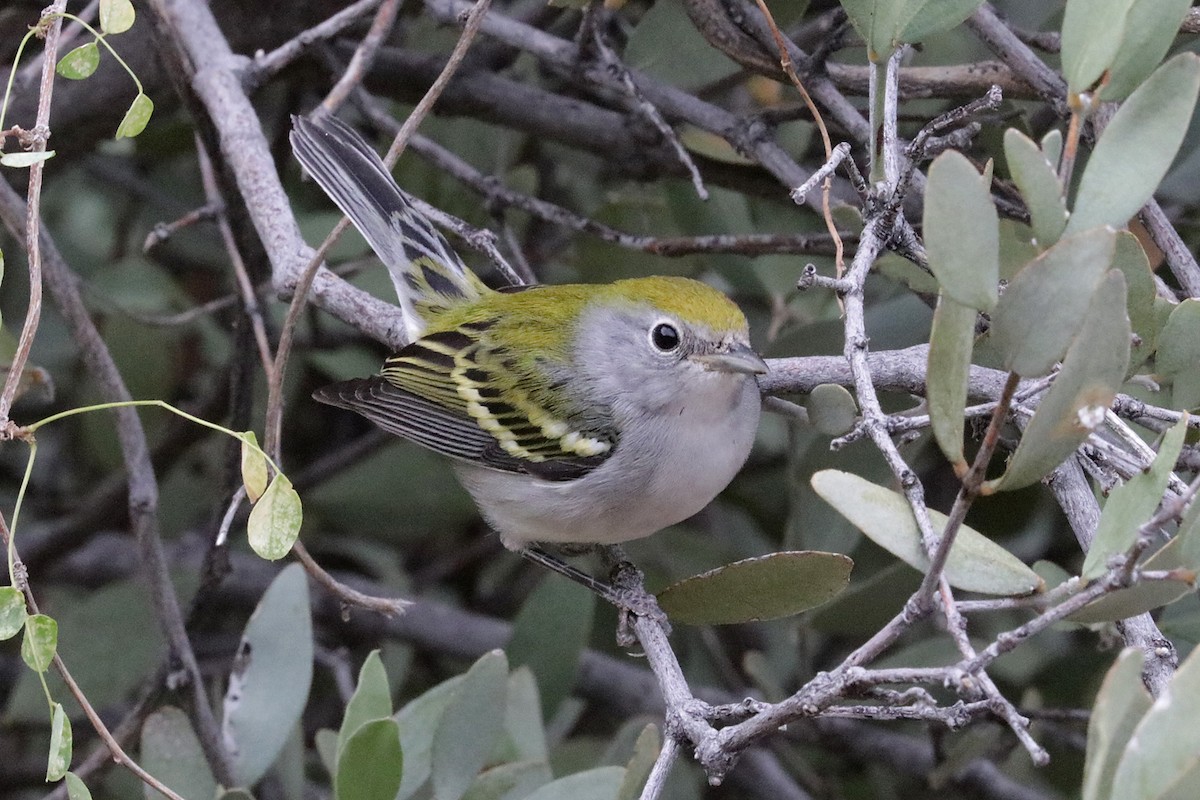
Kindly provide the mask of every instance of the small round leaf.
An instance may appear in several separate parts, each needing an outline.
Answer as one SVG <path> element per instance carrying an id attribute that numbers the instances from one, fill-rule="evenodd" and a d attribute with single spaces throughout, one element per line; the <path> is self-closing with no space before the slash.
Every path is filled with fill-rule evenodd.
<path id="1" fill-rule="evenodd" d="M 836 384 L 822 384 L 815 387 L 809 395 L 805 404 L 809 414 L 809 420 L 814 427 L 823 434 L 829 436 L 839 436 L 847 433 L 852 429 L 857 418 L 858 410 L 853 397 L 844 387 Z"/>
<path id="2" fill-rule="evenodd" d="M 79 46 L 71 50 L 61 58 L 56 66 L 56 72 L 62 77 L 73 80 L 80 80 L 92 76 L 99 64 L 99 50 L 96 42 L 92 41 Z"/>
<path id="3" fill-rule="evenodd" d="M 10 586 L 0 587 L 0 641 L 9 639 L 16 635 L 24 625 L 27 617 L 25 599 L 20 590 Z"/>
<path id="4" fill-rule="evenodd" d="M 277 474 L 251 511 L 247 525 L 248 539 L 252 548 L 261 557 L 270 560 L 277 560 L 287 554 L 298 537 L 302 521 L 302 504 L 289 479 L 282 474 Z"/>

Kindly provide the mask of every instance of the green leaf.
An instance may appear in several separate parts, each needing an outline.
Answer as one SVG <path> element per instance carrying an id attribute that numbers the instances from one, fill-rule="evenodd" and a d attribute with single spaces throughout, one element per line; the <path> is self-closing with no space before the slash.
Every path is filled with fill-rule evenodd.
<path id="1" fill-rule="evenodd" d="M 805 403 L 811 425 L 821 433 L 827 436 L 838 436 L 848 433 L 853 427 L 857 419 L 858 410 L 853 396 L 842 386 L 835 384 L 820 384 L 812 390 Z"/>
<path id="2" fill-rule="evenodd" d="M 1194 371 L 1200 363 L 1200 299 L 1188 298 L 1174 308 L 1160 334 L 1156 365 L 1158 372 L 1172 378 L 1178 375 Z"/>
<path id="3" fill-rule="evenodd" d="M 405 766 L 398 800 L 406 800 L 425 784 L 431 773 L 433 741 L 433 732 L 450 702 L 455 696 L 465 676 L 459 675 L 448 679 L 406 704 L 395 716 L 400 728 L 402 748 L 405 756 Z"/>
<path id="4" fill-rule="evenodd" d="M 62 77 L 73 80 L 85 79 L 93 74 L 98 66 L 100 57 L 98 46 L 94 40 L 74 48 L 61 58 L 56 66 L 56 72 Z"/>
<path id="5" fill-rule="evenodd" d="M 201 746 L 186 714 L 180 709 L 166 705 L 148 716 L 141 728 L 141 763 L 146 770 L 185 798 L 214 798 L 218 788 Z M 164 795 L 148 786 L 143 786 L 145 800 L 163 800 Z"/>
<path id="6" fill-rule="evenodd" d="M 505 742 L 493 754 L 492 760 L 547 763 L 550 758 L 542 714 L 542 709 L 537 682 L 529 666 L 522 666 L 513 670 L 508 680 L 504 725 Z"/>
<path id="7" fill-rule="evenodd" d="M 1055 128 L 1047 132 L 1040 141 L 1040 146 L 1047 161 L 1052 167 L 1056 168 L 1061 159 L 1063 144 L 1063 136 L 1061 131 Z"/>
<path id="8" fill-rule="evenodd" d="M 9 639 L 16 635 L 24 626 L 27 616 L 25 599 L 20 590 L 11 586 L 0 587 L 0 641 Z"/>
<path id="9" fill-rule="evenodd" d="M 1111 270 L 1093 294 L 1092 302 L 1082 327 L 1063 360 L 1063 365 L 1024 432 L 1003 476 L 984 485 L 984 493 L 1020 488 L 1036 482 L 1053 470 L 1077 448 L 1102 420 L 1127 372 L 1130 344 L 1130 324 L 1126 315 L 1125 282 L 1121 271 Z"/>
<path id="10" fill-rule="evenodd" d="M 44 672 L 51 664 L 57 648 L 57 621 L 45 614 L 35 614 L 27 617 L 24 624 L 25 632 L 21 647 L 21 655 L 26 664 L 36 672 Z"/>
<path id="11" fill-rule="evenodd" d="M 637 800 L 661 750 L 661 738 L 656 725 L 648 722 L 639 734 L 634 746 L 634 751 L 626 767 L 626 771 L 616 800 Z"/>
<path id="12" fill-rule="evenodd" d="M 378 650 L 373 650 L 364 661 L 359 674 L 358 684 L 345 709 L 342 725 L 339 731 L 337 752 L 341 752 L 347 741 L 359 727 L 369 721 L 391 717 L 392 713 L 391 695 L 386 672 Z"/>
<path id="13" fill-rule="evenodd" d="M 55 155 L 55 151 L 51 150 L 26 152 L 25 151 L 0 154 L 0 165 L 16 168 L 27 168 L 37 163 L 44 162 Z"/>
<path id="14" fill-rule="evenodd" d="M 347 739 L 340 751 L 334 785 L 335 800 L 395 800 L 402 779 L 403 763 L 399 727 L 395 719 L 385 718 L 365 722 Z"/>
<path id="15" fill-rule="evenodd" d="M 1143 657 L 1141 652 L 1134 647 L 1123 650 L 1107 673 L 1097 694 L 1089 722 L 1082 794 L 1083 800 L 1107 800 L 1111 799 L 1112 780 L 1122 753 L 1136 725 L 1149 709 L 1152 701 L 1141 680 Z"/>
<path id="16" fill-rule="evenodd" d="M 276 560 L 286 555 L 298 537 L 303 517 L 302 504 L 289 479 L 281 473 L 276 475 L 250 512 L 247 524 L 248 541 L 253 550 L 261 557 L 270 560 Z"/>
<path id="17" fill-rule="evenodd" d="M 811 482 L 818 495 L 831 505 L 876 543 L 919 571 L 928 571 L 929 563 L 912 511 L 903 496 L 853 474 L 836 470 L 822 470 L 812 476 Z M 1042 581 L 1032 570 L 1009 552 L 966 525 L 961 525 L 946 564 L 945 576 L 952 586 L 963 590 L 996 595 L 1021 595 L 1042 590 Z M 940 532 L 948 521 L 946 516 L 931 509 L 929 513 L 935 531 Z"/>
<path id="18" fill-rule="evenodd" d="M 1004 132 L 1004 151 L 1010 173 L 1030 211 L 1031 223 L 1040 249 L 1044 249 L 1054 244 L 1065 229 L 1068 217 L 1063 187 L 1053 167 L 1037 144 L 1016 129 L 1010 128 Z"/>
<path id="19" fill-rule="evenodd" d="M 253 786 L 276 759 L 304 709 L 312 680 L 313 636 L 307 582 L 303 568 L 298 564 L 290 564 L 279 573 L 268 588 L 246 626 L 230 678 L 224 701 L 223 735 L 231 751 L 234 772 L 238 785 Z"/>
<path id="20" fill-rule="evenodd" d="M 1116 621 L 1139 615 L 1172 603 L 1191 593 L 1194 589 L 1184 575 L 1178 580 L 1142 580 L 1129 587 L 1104 595 L 1068 617 L 1069 622 L 1084 624 Z M 1187 562 L 1188 553 L 1183 541 L 1176 536 L 1144 562 L 1142 570 L 1159 570 L 1192 569 Z"/>
<path id="21" fill-rule="evenodd" d="M 527 665 L 532 671 L 541 694 L 541 708 L 548 719 L 574 688 L 581 657 L 590 639 L 595 606 L 595 594 L 573 582 L 548 575 L 530 594 L 513 622 L 513 634 L 506 648 L 511 663 L 515 666 Z"/>
<path id="22" fill-rule="evenodd" d="M 323 728 L 318 730 L 314 736 L 314 743 L 319 757 L 323 766 L 332 778 L 336 773 L 338 752 L 339 748 L 337 732 L 330 729 Z"/>
<path id="23" fill-rule="evenodd" d="M 1127 231 L 1120 231 L 1117 235 L 1113 267 L 1121 270 L 1125 277 L 1127 288 L 1127 309 L 1132 331 L 1139 341 L 1131 346 L 1131 356 L 1127 376 L 1135 372 L 1156 349 L 1160 323 L 1155 305 L 1156 289 L 1153 275 L 1145 252 L 1136 236 Z"/>
<path id="24" fill-rule="evenodd" d="M 1192 502 L 1182 518 L 1174 540 L 1179 541 L 1181 566 L 1194 571 L 1200 572 L 1200 503 Z"/>
<path id="25" fill-rule="evenodd" d="M 1168 51 L 1191 4 L 1191 0 L 1134 0 L 1126 17 L 1123 38 L 1117 55 L 1110 69 L 1109 81 L 1098 93 L 1102 101 L 1122 100 L 1139 85 L 1159 64 Z"/>
<path id="26" fill-rule="evenodd" d="M 1068 92 L 1078 94 L 1089 89 L 1115 61 L 1124 35 L 1126 16 L 1133 0 L 1103 0 L 1099 4 L 1094 0 L 1068 0 L 1063 19 L 1061 37 L 1061 53 L 1062 71 L 1068 82 Z"/>
<path id="27" fill-rule="evenodd" d="M 853 564 L 852 560 L 842 554 L 811 551 L 789 551 L 741 560 L 683 580 L 669 586 L 658 594 L 659 604 L 673 622 L 695 625 L 733 624 L 791 616 L 823 604 L 846 588 Z"/>
<path id="28" fill-rule="evenodd" d="M 470 786 L 486 763 L 504 723 L 508 670 L 508 663 L 503 651 L 493 650 L 483 656 L 468 670 L 442 715 L 434 735 L 432 755 L 432 782 L 435 796 L 440 800 L 459 800 Z"/>
<path id="29" fill-rule="evenodd" d="M 551 781 L 552 775 L 546 761 L 518 761 L 498 765 L 482 772 L 475 780 L 464 796 L 462 800 L 520 800 Z"/>
<path id="30" fill-rule="evenodd" d="M 982 177 L 972 163 L 957 151 L 946 151 L 936 158 L 930 168 L 925 196 L 923 229 L 930 268 L 948 296 L 961 304 L 989 312 L 997 303 L 999 268 L 999 230 L 998 216 L 990 194 L 990 181 Z"/>
<path id="31" fill-rule="evenodd" d="M 63 779 L 68 772 L 72 756 L 73 737 L 70 721 L 60 703 L 54 702 L 52 712 L 51 733 L 46 776 L 45 781 L 51 782 Z"/>
<path id="32" fill-rule="evenodd" d="M 927 372 L 927 400 L 933 433 L 940 448 L 959 474 L 963 474 L 968 467 L 963 455 L 964 411 L 966 405 L 970 365 L 974 344 L 977 310 L 959 303 L 943 293 L 939 297 L 932 324 Z"/>
<path id="33" fill-rule="evenodd" d="M 1056 362 L 1060 360 L 1083 323 L 1095 288 L 1104 276 L 1112 261 L 1115 247 L 1115 234 L 1112 230 L 1097 228 L 1062 239 L 1024 267 L 1008 286 L 993 315 L 990 339 L 1003 358 L 1004 368 L 1026 378 L 1047 375 Z"/>
<path id="34" fill-rule="evenodd" d="M 265 455 L 259 447 L 255 433 L 251 431 L 245 431 L 240 436 L 242 442 L 241 447 L 241 471 L 243 483 L 248 497 L 251 503 L 255 503 L 262 497 L 268 486 L 268 469 Z"/>
<path id="35" fill-rule="evenodd" d="M 1187 429 L 1186 415 L 1164 435 L 1160 449 L 1149 468 L 1135 475 L 1111 492 L 1102 512 L 1094 539 L 1088 551 L 1081 573 L 1085 579 L 1094 579 L 1104 574 L 1109 557 L 1127 551 L 1137 538 L 1138 528 L 1150 518 L 1162 499 L 1181 449 Z"/>
<path id="36" fill-rule="evenodd" d="M 92 800 L 91 794 L 83 780 L 72 772 L 68 772 L 65 777 L 65 783 L 67 791 L 68 800 Z"/>
<path id="37" fill-rule="evenodd" d="M 905 19 L 897 39 L 902 42 L 909 43 L 920 42 L 935 34 L 949 31 L 961 24 L 982 4 L 982 0 L 908 0 L 904 12 Z"/>
<path id="38" fill-rule="evenodd" d="M 143 93 L 139 93 L 135 98 L 118 126 L 115 139 L 133 138 L 140 134 L 146 127 L 153 113 L 154 105 L 150 98 Z"/>
<path id="39" fill-rule="evenodd" d="M 127 31 L 133 24 L 135 20 L 135 12 L 131 0 L 100 0 L 99 9 L 100 29 L 107 34 L 118 34 Z"/>
<path id="40" fill-rule="evenodd" d="M 1200 715 L 1200 649 L 1194 649 L 1134 729 L 1113 777 L 1111 798 L 1138 800 L 1145 798 L 1181 800 L 1195 796 L 1197 769 L 1200 764 L 1200 749 L 1196 745 L 1196 721 Z"/>
<path id="41" fill-rule="evenodd" d="M 853 25 L 867 43 L 869 60 L 874 63 L 880 63 L 888 58 L 895 46 L 894 40 L 901 27 L 901 18 L 908 0 L 841 0 L 841 4 Z"/>
<path id="42" fill-rule="evenodd" d="M 1097 142 L 1080 180 L 1073 212 L 1066 229 L 1070 233 L 1105 224 L 1120 229 L 1151 198 L 1176 155 L 1188 128 L 1200 86 L 1200 57 L 1186 51 L 1168 60 L 1137 88 L 1121 106 Z"/>
<path id="43" fill-rule="evenodd" d="M 626 771 L 624 767 L 604 766 L 566 776 L 547 784 L 528 796 L 525 800 L 613 800 L 619 791 Z"/>

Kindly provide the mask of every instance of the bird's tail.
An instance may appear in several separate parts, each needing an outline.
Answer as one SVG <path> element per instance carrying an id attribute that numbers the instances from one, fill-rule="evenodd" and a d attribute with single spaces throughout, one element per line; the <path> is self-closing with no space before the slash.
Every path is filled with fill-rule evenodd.
<path id="1" fill-rule="evenodd" d="M 350 127 L 330 115 L 315 117 L 295 117 L 290 139 L 297 158 L 309 174 L 351 220 L 389 270 L 403 311 L 410 340 L 420 336 L 429 320 L 442 310 L 473 300 L 489 290 L 463 262 L 432 223 L 414 207 L 410 198 L 400 189 L 375 151 Z"/>

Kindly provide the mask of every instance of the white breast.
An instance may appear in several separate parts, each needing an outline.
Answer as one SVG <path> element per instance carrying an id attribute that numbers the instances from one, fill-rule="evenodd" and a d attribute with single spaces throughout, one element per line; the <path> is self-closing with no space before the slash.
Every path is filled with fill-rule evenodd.
<path id="1" fill-rule="evenodd" d="M 696 514 L 730 483 L 750 452 L 759 417 L 761 403 L 756 382 L 748 375 L 704 372 L 698 368 L 693 380 L 664 401 L 651 418 L 639 411 L 622 420 L 621 437 L 615 452 L 603 465 L 579 480 L 552 482 L 462 463 L 455 465 L 460 479 L 507 547 L 517 549 L 532 541 L 611 544 L 647 536 Z"/>

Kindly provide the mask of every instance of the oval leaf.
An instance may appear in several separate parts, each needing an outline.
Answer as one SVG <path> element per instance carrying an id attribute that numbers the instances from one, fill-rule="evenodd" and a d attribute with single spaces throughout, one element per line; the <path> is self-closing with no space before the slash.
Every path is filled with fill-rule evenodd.
<path id="1" fill-rule="evenodd" d="M 1094 293 L 1090 308 L 1081 330 L 1064 358 L 1063 365 L 1024 432 L 1003 476 L 984 485 L 985 492 L 1016 489 L 1035 483 L 1054 469 L 1074 451 L 1102 420 L 1125 376 L 1129 358 L 1131 329 L 1126 310 L 1124 277 L 1120 271 L 1112 269 Z"/>
<path id="2" fill-rule="evenodd" d="M 1091 88 L 1115 60 L 1123 38 L 1125 20 L 1132 0 L 1107 0 L 1102 9 L 1092 0 L 1067 0 L 1061 34 L 1061 53 L 1062 71 L 1067 80 L 1069 93 L 1078 94 Z"/>
<path id="3" fill-rule="evenodd" d="M 432 782 L 435 796 L 440 800 L 459 800 L 470 786 L 486 763 L 504 723 L 508 672 L 507 659 L 501 650 L 493 650 L 480 658 L 465 675 L 444 712 L 433 736 L 432 765 Z"/>
<path id="4" fill-rule="evenodd" d="M 341 753 L 350 737 L 362 726 L 370 721 L 391 717 L 392 711 L 391 694 L 385 669 L 378 650 L 373 650 L 366 658 L 360 670 L 358 683 L 354 692 L 346 706 L 341 727 L 338 736 L 337 752 Z"/>
<path id="5" fill-rule="evenodd" d="M 92 41 L 79 46 L 71 50 L 61 58 L 56 66 L 56 73 L 65 78 L 75 80 L 85 79 L 94 73 L 99 63 L 99 50 L 96 42 Z"/>
<path id="6" fill-rule="evenodd" d="M 1195 742 L 1196 719 L 1200 717 L 1200 649 L 1194 649 L 1150 708 L 1140 720 L 1129 740 L 1114 776 L 1111 797 L 1134 800 L 1145 798 L 1181 798 L 1194 796 L 1200 755 Z"/>
<path id="7" fill-rule="evenodd" d="M 25 632 L 21 647 L 21 655 L 26 664 L 36 672 L 44 672 L 52 662 L 57 648 L 57 623 L 55 619 L 43 614 L 29 615 L 25 622 Z"/>
<path id="8" fill-rule="evenodd" d="M 145 129 L 152 115 L 154 106 L 150 98 L 143 93 L 139 93 L 131 104 L 118 127 L 115 137 L 116 139 L 136 137 Z"/>
<path id="9" fill-rule="evenodd" d="M 929 562 L 911 509 L 903 496 L 853 474 L 835 470 L 823 470 L 812 475 L 811 484 L 818 494 L 876 543 L 919 571 L 927 571 Z M 1010 553 L 965 524 L 958 532 L 947 562 L 945 576 L 952 586 L 963 590 L 996 595 L 1021 595 L 1040 590 L 1044 584 L 1031 569 Z M 948 519 L 944 514 L 930 510 L 930 516 L 935 530 L 942 531 Z"/>
<path id="10" fill-rule="evenodd" d="M 257 782 L 276 759 L 294 728 L 306 703 L 312 678 L 313 641 L 307 582 L 303 568 L 298 564 L 290 564 L 272 581 L 246 626 L 230 678 L 224 701 L 223 737 L 233 761 L 234 774 L 239 785 L 250 786 Z"/>
<path id="11" fill-rule="evenodd" d="M 244 486 L 248 497 L 251 503 L 256 503 L 267 489 L 269 476 L 266 458 L 258 444 L 254 431 L 245 431 L 240 436 L 242 441 L 241 448 L 241 472 Z"/>
<path id="12" fill-rule="evenodd" d="M 270 560 L 277 560 L 287 554 L 298 537 L 303 518 L 301 501 L 288 478 L 282 474 L 277 474 L 250 513 L 247 524 L 248 541 L 252 548 L 260 557 Z"/>
<path id="13" fill-rule="evenodd" d="M 0 641 L 9 639 L 16 635 L 23 627 L 27 618 L 25 599 L 21 591 L 11 586 L 0 587 Z"/>
<path id="14" fill-rule="evenodd" d="M 1010 173 L 1029 209 L 1032 227 L 1040 249 L 1044 249 L 1054 244 L 1065 229 L 1068 217 L 1063 187 L 1053 167 L 1037 144 L 1016 129 L 1009 128 L 1004 134 L 1004 151 Z"/>
<path id="15" fill-rule="evenodd" d="M 69 769 L 72 757 L 73 743 L 71 724 L 60 703 L 55 702 L 53 706 L 50 744 L 49 748 L 46 777 L 47 782 L 58 781 L 65 777 Z"/>
<path id="16" fill-rule="evenodd" d="M 1002 356 L 1005 368 L 1027 378 L 1045 375 L 1060 360 L 1083 323 L 1095 288 L 1111 264 L 1115 248 L 1115 231 L 1096 228 L 1059 241 L 1020 270 L 1006 290 L 993 315 L 990 339 Z"/>
<path id="17" fill-rule="evenodd" d="M 966 157 L 955 151 L 946 151 L 935 159 L 929 170 L 924 209 L 924 237 L 930 268 L 947 294 L 961 304 L 989 312 L 997 303 L 999 268 L 999 225 L 997 212 L 990 194 L 990 181 L 982 177 Z"/>
<path id="18" fill-rule="evenodd" d="M 658 594 L 660 605 L 673 622 L 695 625 L 733 624 L 791 616 L 820 605 L 841 592 L 848 583 L 853 561 L 842 554 L 811 551 L 786 551 L 738 561 L 675 583 Z"/>
<path id="19" fill-rule="evenodd" d="M 626 766 L 626 773 L 616 800 L 635 800 L 640 797 L 643 788 L 658 757 L 662 743 L 657 726 L 649 722 L 640 732 L 635 742 L 633 753 Z"/>
<path id="20" fill-rule="evenodd" d="M 1134 374 L 1156 349 L 1158 339 L 1160 323 L 1155 305 L 1157 291 L 1146 253 L 1136 236 L 1127 231 L 1120 231 L 1117 236 L 1113 267 L 1123 272 L 1127 286 L 1127 309 L 1133 334 L 1138 338 L 1131 348 L 1131 357 L 1127 375 Z"/>
<path id="21" fill-rule="evenodd" d="M 181 709 L 165 705 L 148 716 L 141 728 L 141 760 L 144 768 L 182 796 L 188 798 L 214 798 L 218 787 L 206 760 L 203 750 L 187 716 Z M 163 800 L 164 795 L 148 786 L 144 786 L 145 800 Z"/>
<path id="22" fill-rule="evenodd" d="M 951 30 L 961 24 L 982 4 L 982 0 L 907 0 L 904 11 L 904 22 L 898 36 L 899 40 L 906 43 L 913 43 L 922 41 L 931 35 Z"/>
<path id="23" fill-rule="evenodd" d="M 1084 624 L 1115 621 L 1139 615 L 1177 601 L 1193 591 L 1193 587 L 1182 574 L 1179 580 L 1142 580 L 1129 587 L 1104 595 L 1068 617 L 1069 621 Z M 1141 566 L 1147 570 L 1174 570 L 1179 568 L 1192 569 L 1186 564 L 1189 554 L 1181 539 L 1177 536 L 1161 548 Z"/>
<path id="24" fill-rule="evenodd" d="M 1200 299 L 1188 298 L 1173 309 L 1161 333 L 1156 363 L 1157 371 L 1169 377 L 1195 370 L 1200 362 Z"/>
<path id="25" fill-rule="evenodd" d="M 65 776 L 65 783 L 67 791 L 68 800 L 92 800 L 92 796 L 86 785 L 82 779 L 72 772 L 68 772 Z"/>
<path id="26" fill-rule="evenodd" d="M 99 19 L 101 30 L 108 34 L 117 34 L 125 32 L 133 25 L 135 18 L 135 12 L 131 0 L 100 0 L 99 11 Z"/>
<path id="27" fill-rule="evenodd" d="M 804 404 L 809 414 L 809 422 L 821 433 L 827 436 L 838 436 L 848 433 L 853 427 L 857 419 L 858 410 L 853 396 L 842 386 L 835 384 L 820 384 L 813 389 Z"/>
<path id="28" fill-rule="evenodd" d="M 1186 51 L 1170 59 L 1151 75 L 1121 106 L 1097 142 L 1079 183 L 1074 209 L 1067 227 L 1068 233 L 1103 225 L 1122 227 L 1152 196 L 1176 155 L 1190 122 L 1200 84 L 1200 57 Z M 1094 15 L 1103 21 L 1107 15 Z"/>
<path id="29" fill-rule="evenodd" d="M 1106 675 L 1097 695 L 1089 721 L 1082 798 L 1086 800 L 1108 800 L 1111 796 L 1112 780 L 1122 753 L 1135 727 L 1151 706 L 1151 699 L 1141 680 L 1143 657 L 1141 652 L 1135 648 L 1128 648 L 1122 651 Z"/>
<path id="30" fill-rule="evenodd" d="M 612 800 L 620 790 L 626 771 L 624 767 L 604 766 L 569 775 L 546 784 L 525 798 L 525 800 Z"/>
<path id="31" fill-rule="evenodd" d="M 0 156 L 0 165 L 16 168 L 27 168 L 37 163 L 44 162 L 55 155 L 55 151 L 51 150 L 46 150 L 42 151 L 5 153 Z"/>
<path id="32" fill-rule="evenodd" d="M 1110 69 L 1109 82 L 1100 89 L 1099 96 L 1102 101 L 1114 101 L 1123 99 L 1139 85 L 1159 64 L 1173 42 L 1191 4 L 1191 0 L 1134 0 L 1125 19 L 1125 27 L 1119 51 Z"/>
<path id="33" fill-rule="evenodd" d="M 456 694 L 465 676 L 459 675 L 452 677 L 430 689 L 401 708 L 395 716 L 400 728 L 402 747 L 405 757 L 405 764 L 401 787 L 398 796 L 399 800 L 406 800 L 425 784 L 430 776 L 433 740 L 428 731 L 435 729 L 447 707 Z"/>
<path id="34" fill-rule="evenodd" d="M 974 308 L 961 304 L 944 294 L 940 294 L 931 329 L 927 373 L 927 399 L 932 429 L 937 443 L 958 474 L 964 474 L 968 466 L 963 455 L 964 411 L 967 399 L 970 361 L 973 351 L 977 313 Z"/>
<path id="35" fill-rule="evenodd" d="M 334 792 L 336 800 L 394 800 L 400 787 L 403 765 L 399 727 L 394 719 L 384 718 L 363 723 L 349 738 L 340 752 L 334 784 Z"/>
<path id="36" fill-rule="evenodd" d="M 1127 551 L 1137 538 L 1138 528 L 1150 518 L 1162 499 L 1183 444 L 1187 428 L 1187 415 L 1165 434 L 1159 450 L 1150 467 L 1135 475 L 1112 491 L 1103 509 L 1095 535 L 1080 574 L 1086 579 L 1093 579 L 1105 573 L 1108 557 Z"/>

